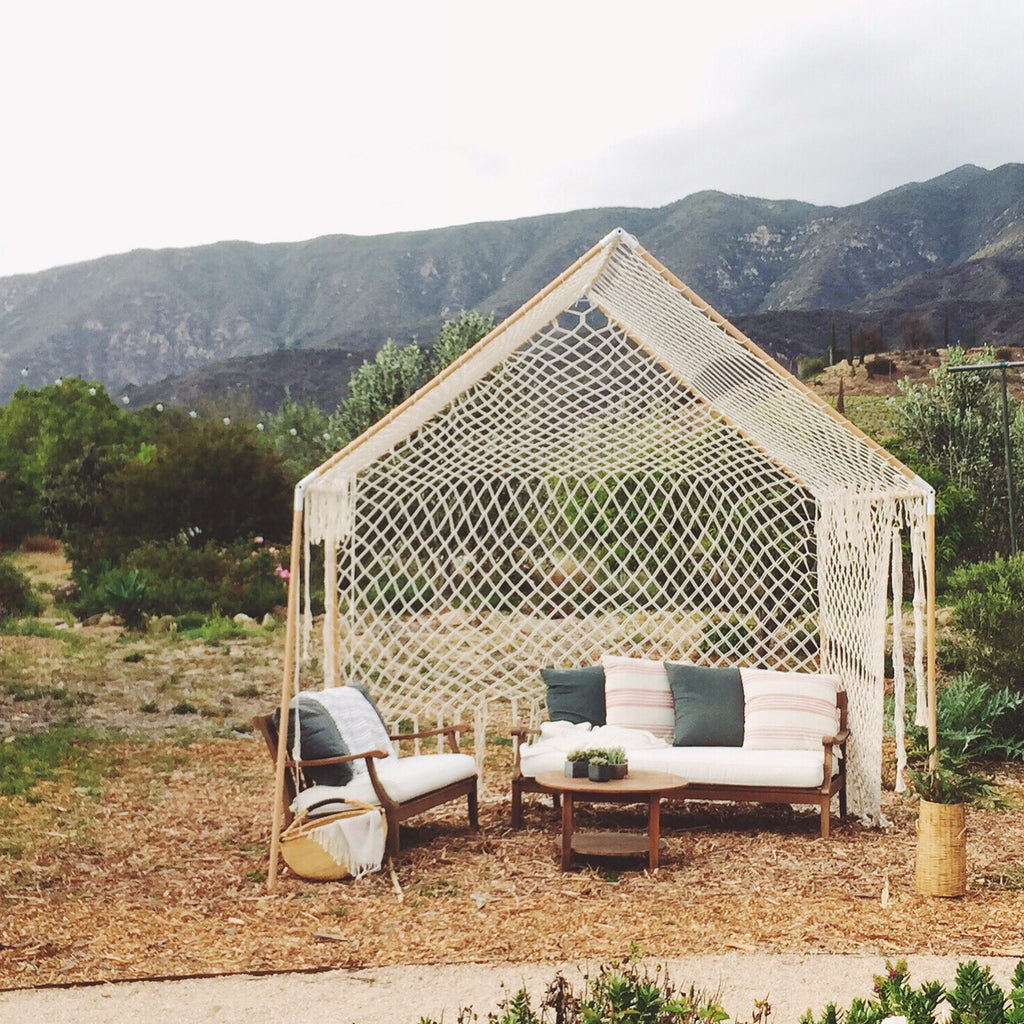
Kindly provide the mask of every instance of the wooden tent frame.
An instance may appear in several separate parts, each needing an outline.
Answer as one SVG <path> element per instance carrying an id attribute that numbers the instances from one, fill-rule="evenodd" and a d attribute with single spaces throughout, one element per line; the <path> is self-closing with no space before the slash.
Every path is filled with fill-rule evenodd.
<path id="1" fill-rule="evenodd" d="M 387 446 L 396 444 L 393 429 L 402 428 L 402 420 L 419 404 L 437 402 L 437 389 L 466 371 L 503 336 L 589 262 L 602 256 L 606 259 L 617 244 L 626 243 L 675 290 L 728 335 L 838 425 L 885 460 L 907 483 L 907 495 L 926 498 L 924 571 L 925 575 L 925 658 L 929 748 L 935 749 L 937 739 L 936 698 L 935 574 L 936 540 L 935 493 L 933 488 L 754 343 L 674 275 L 623 230 L 616 229 L 584 253 L 576 261 L 438 375 L 298 483 L 294 493 L 284 661 L 280 705 L 281 736 L 286 735 L 291 693 L 298 676 L 301 558 L 307 490 L 339 464 L 376 440 L 380 441 L 382 433 L 391 432 Z M 268 886 L 271 892 L 276 888 L 280 850 L 280 834 L 284 824 L 284 779 L 288 757 L 285 742 L 277 745 Z M 337 617 L 336 597 L 329 594 L 326 600 L 326 615 Z"/>

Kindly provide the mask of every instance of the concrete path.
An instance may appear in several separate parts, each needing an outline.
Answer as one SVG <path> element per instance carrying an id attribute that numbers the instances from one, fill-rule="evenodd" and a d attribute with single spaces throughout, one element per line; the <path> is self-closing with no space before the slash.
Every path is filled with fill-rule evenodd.
<path id="1" fill-rule="evenodd" d="M 131 982 L 84 987 L 0 991 L 0 1023 L 71 1024 L 212 1024 L 417 1024 L 424 1017 L 456 1024 L 459 1007 L 471 1006 L 481 1021 L 497 1008 L 501 998 L 525 986 L 534 998 L 534 1007 L 559 966 L 577 989 L 586 964 L 498 964 L 439 967 L 407 966 L 307 974 L 236 976 L 179 981 Z M 872 956 L 736 954 L 685 957 L 665 962 L 675 986 L 720 990 L 719 1001 L 736 1020 L 750 1021 L 755 1000 L 767 997 L 773 1009 L 773 1024 L 794 1024 L 808 1008 L 817 1015 L 831 999 L 844 1010 L 853 998 L 871 996 L 873 976 L 884 971 L 885 957 Z M 973 957 L 908 956 L 912 985 L 933 979 L 951 983 L 959 962 Z M 995 978 L 1006 990 L 1016 959 L 976 958 L 991 968 Z"/>

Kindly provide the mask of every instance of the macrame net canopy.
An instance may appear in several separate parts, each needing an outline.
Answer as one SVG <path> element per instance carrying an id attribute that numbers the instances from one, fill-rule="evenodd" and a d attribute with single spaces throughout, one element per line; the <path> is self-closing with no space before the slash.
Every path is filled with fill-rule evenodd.
<path id="1" fill-rule="evenodd" d="M 300 485 L 306 543 L 324 543 L 324 685 L 364 682 L 391 718 L 427 722 L 471 716 L 482 738 L 488 707 L 500 701 L 534 720 L 544 705 L 540 667 L 594 664 L 602 654 L 837 673 L 849 693 L 851 736 L 848 780 L 851 811 L 879 819 L 886 621 L 894 538 L 911 533 L 919 588 L 928 487 L 816 398 L 657 264 L 631 237 L 617 230 L 441 375 Z"/>

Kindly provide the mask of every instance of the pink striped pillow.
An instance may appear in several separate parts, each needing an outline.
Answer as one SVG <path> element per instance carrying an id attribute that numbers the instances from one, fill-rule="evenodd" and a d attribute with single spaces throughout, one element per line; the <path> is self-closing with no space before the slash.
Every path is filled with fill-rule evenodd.
<path id="1" fill-rule="evenodd" d="M 839 714 L 835 695 L 841 684 L 836 676 L 805 673 L 741 669 L 744 694 L 744 734 L 743 747 L 749 749 L 822 750 L 822 738 L 835 735 L 839 727 Z"/>
<path id="2" fill-rule="evenodd" d="M 604 655 L 601 660 L 605 675 L 606 720 L 608 725 L 646 730 L 671 743 L 674 737 L 675 721 L 673 697 L 664 665 L 661 661 Z"/>

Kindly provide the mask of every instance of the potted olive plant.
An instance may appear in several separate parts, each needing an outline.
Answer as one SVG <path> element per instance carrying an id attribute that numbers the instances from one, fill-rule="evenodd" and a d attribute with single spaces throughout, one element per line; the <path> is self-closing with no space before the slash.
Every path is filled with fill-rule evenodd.
<path id="1" fill-rule="evenodd" d="M 918 833 L 915 872 L 917 890 L 931 895 L 958 896 L 966 891 L 966 810 L 968 806 L 995 808 L 1005 806 L 992 773 L 978 766 L 987 761 L 1005 758 L 1009 749 L 1018 757 L 1024 750 L 1008 728 L 1007 716 L 1017 715 L 1024 704 L 1024 696 L 1006 688 L 998 689 L 969 673 L 962 673 L 937 691 L 936 718 L 942 724 L 936 745 L 930 749 L 924 730 L 915 730 L 906 777 L 910 793 L 919 798 Z"/>
<path id="2" fill-rule="evenodd" d="M 918 831 L 914 881 L 919 892 L 938 896 L 962 896 L 966 890 L 966 805 L 995 807 L 1002 803 L 992 775 L 976 770 L 964 752 L 941 743 L 919 759 L 919 763 L 907 770 L 908 790 L 919 798 Z"/>

